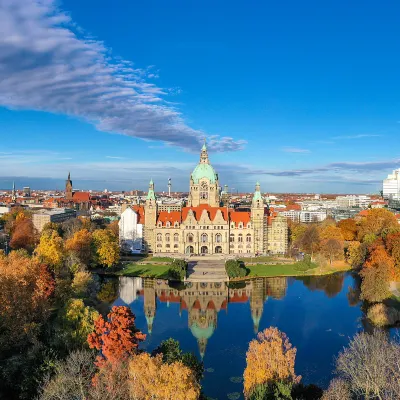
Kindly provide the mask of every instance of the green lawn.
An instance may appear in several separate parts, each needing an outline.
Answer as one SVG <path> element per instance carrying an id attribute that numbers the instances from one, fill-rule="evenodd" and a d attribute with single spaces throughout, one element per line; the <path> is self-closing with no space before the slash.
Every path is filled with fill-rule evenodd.
<path id="1" fill-rule="evenodd" d="M 261 265 L 246 265 L 246 267 L 249 271 L 247 277 L 252 277 L 256 276 L 263 277 L 286 276 L 302 276 L 319 275 L 323 275 L 349 270 L 351 266 L 345 267 L 332 267 L 328 266 L 324 267 L 312 267 L 306 271 L 302 271 L 297 268 L 297 264 L 268 265 Z"/>
<path id="2" fill-rule="evenodd" d="M 141 265 L 134 263 L 130 263 L 125 266 L 123 270 L 117 272 L 116 275 L 123 276 L 131 276 L 150 277 L 164 279 L 168 279 L 168 271 L 171 265 L 149 264 Z"/>
<path id="3" fill-rule="evenodd" d="M 271 262 L 275 261 L 276 262 L 285 261 L 288 259 L 278 257 L 268 256 L 259 256 L 255 257 L 244 257 L 238 259 L 246 263 L 248 262 L 253 263 L 267 262 Z"/>

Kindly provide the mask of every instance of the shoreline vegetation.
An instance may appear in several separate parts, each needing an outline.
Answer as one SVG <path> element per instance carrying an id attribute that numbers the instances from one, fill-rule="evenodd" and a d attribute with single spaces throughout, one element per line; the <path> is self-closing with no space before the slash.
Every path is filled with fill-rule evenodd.
<path id="1" fill-rule="evenodd" d="M 262 257 L 244 258 L 239 259 L 243 262 L 247 271 L 246 276 L 230 279 L 236 281 L 259 277 L 285 277 L 308 276 L 322 276 L 352 270 L 352 266 L 344 261 L 335 261 L 332 265 L 318 266 L 312 263 L 306 270 L 301 262 L 295 262 L 287 258 Z M 173 258 L 163 257 L 140 256 L 136 257 L 126 257 L 122 257 L 123 266 L 120 270 L 99 270 L 98 273 L 102 275 L 107 275 L 150 278 L 167 279 L 169 278 L 168 274 Z"/>

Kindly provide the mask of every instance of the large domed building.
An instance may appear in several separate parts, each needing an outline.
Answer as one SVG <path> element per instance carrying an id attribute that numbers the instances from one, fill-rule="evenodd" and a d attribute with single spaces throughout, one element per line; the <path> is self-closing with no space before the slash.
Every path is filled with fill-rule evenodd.
<path id="1" fill-rule="evenodd" d="M 201 149 L 200 160 L 198 164 L 190 175 L 190 190 L 186 206 L 177 211 L 161 210 L 156 197 L 154 182 L 151 179 L 145 204 L 133 206 L 122 213 L 120 223 L 120 237 L 122 244 L 133 245 L 135 252 L 142 251 L 163 254 L 185 255 L 192 254 L 245 254 L 250 255 L 268 253 L 285 253 L 287 249 L 288 234 L 286 218 L 272 215 L 264 204 L 259 183 L 256 184 L 250 211 L 237 211 L 229 207 L 227 203 L 227 193 L 221 192 L 218 175 L 210 163 L 205 143 Z"/>

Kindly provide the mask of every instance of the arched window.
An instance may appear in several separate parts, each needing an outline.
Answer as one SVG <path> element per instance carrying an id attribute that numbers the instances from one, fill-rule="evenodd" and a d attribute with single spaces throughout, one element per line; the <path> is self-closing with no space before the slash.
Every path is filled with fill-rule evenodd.
<path id="1" fill-rule="evenodd" d="M 174 227 L 179 227 L 179 223 L 177 222 L 175 222 Z"/>
<path id="2" fill-rule="evenodd" d="M 162 223 L 160 220 L 158 223 L 158 227 L 162 227 Z"/>
<path id="3" fill-rule="evenodd" d="M 158 233 L 157 236 L 157 241 L 160 242 L 162 241 L 162 237 L 161 233 Z"/>
<path id="4" fill-rule="evenodd" d="M 166 248 L 170 248 L 170 244 L 166 244 Z"/>
<path id="5" fill-rule="evenodd" d="M 251 228 L 251 223 L 248 223 L 247 226 L 247 228 Z"/>
<path id="6" fill-rule="evenodd" d="M 177 249 L 178 248 L 178 244 L 174 244 L 174 248 Z"/>
<path id="7" fill-rule="evenodd" d="M 169 228 L 170 226 L 171 225 L 169 221 L 166 222 L 166 227 Z"/>
<path id="8" fill-rule="evenodd" d="M 187 241 L 190 243 L 194 242 L 193 241 L 193 235 L 189 233 L 187 236 Z"/>
<path id="9" fill-rule="evenodd" d="M 251 241 L 251 234 L 247 234 L 246 237 L 246 242 L 250 243 Z"/>
<path id="10" fill-rule="evenodd" d="M 215 240 L 217 243 L 221 243 L 222 241 L 222 235 L 220 234 L 216 234 L 215 239 Z"/>
<path id="11" fill-rule="evenodd" d="M 242 246 L 244 245 L 240 244 L 239 243 L 238 248 L 242 249 L 244 247 Z"/>
<path id="12" fill-rule="evenodd" d="M 239 224 L 239 228 L 242 229 L 243 228 L 243 224 L 241 221 Z"/>
<path id="13" fill-rule="evenodd" d="M 230 242 L 234 242 L 234 234 L 230 234 Z"/>
<path id="14" fill-rule="evenodd" d="M 174 242 L 179 242 L 179 235 L 180 234 L 176 233 L 174 235 Z"/>
<path id="15" fill-rule="evenodd" d="M 247 248 L 251 248 L 251 244 L 249 242 L 246 246 Z"/>
<path id="16" fill-rule="evenodd" d="M 241 242 L 239 243 L 243 242 L 243 236 L 244 235 L 240 234 L 238 236 L 238 242 Z"/>
<path id="17" fill-rule="evenodd" d="M 161 248 L 163 246 L 160 244 L 161 243 L 157 244 L 157 248 Z"/>
<path id="18" fill-rule="evenodd" d="M 208 238 L 207 233 L 206 235 L 205 233 L 201 235 L 201 241 L 202 243 L 206 243 L 208 240 Z"/>
<path id="19" fill-rule="evenodd" d="M 170 235 L 168 232 L 165 236 L 165 238 L 166 242 L 170 242 Z"/>

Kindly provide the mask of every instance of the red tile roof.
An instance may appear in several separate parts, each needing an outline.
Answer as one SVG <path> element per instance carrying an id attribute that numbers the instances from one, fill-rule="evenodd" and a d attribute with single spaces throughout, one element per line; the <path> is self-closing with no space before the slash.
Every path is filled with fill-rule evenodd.
<path id="1" fill-rule="evenodd" d="M 74 192 L 72 198 L 74 202 L 89 202 L 90 200 L 90 193 L 88 192 Z"/>
<path id="2" fill-rule="evenodd" d="M 138 215 L 138 219 L 137 223 L 142 224 L 146 223 L 145 222 L 145 218 L 144 207 L 142 206 L 134 205 L 136 206 L 132 206 L 132 208 Z"/>

